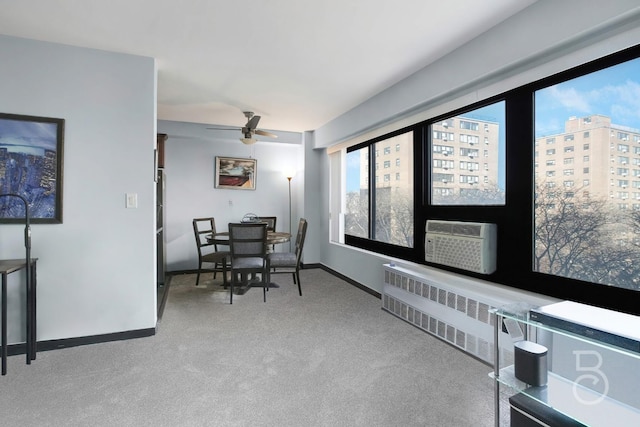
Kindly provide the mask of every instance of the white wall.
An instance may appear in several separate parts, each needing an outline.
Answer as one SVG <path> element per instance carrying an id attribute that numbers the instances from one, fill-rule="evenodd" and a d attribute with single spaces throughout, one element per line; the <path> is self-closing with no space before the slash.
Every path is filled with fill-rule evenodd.
<path id="1" fill-rule="evenodd" d="M 288 182 L 283 172 L 292 168 L 297 172 L 291 182 L 292 204 L 292 233 L 297 232 L 297 219 L 304 215 L 303 201 L 305 196 L 305 168 L 302 133 L 271 131 L 278 135 L 277 142 L 260 141 L 252 146 L 243 145 L 238 139 L 241 135 L 239 130 L 218 131 L 206 129 L 212 125 L 165 121 L 158 121 L 158 132 L 169 135 L 165 145 L 166 200 L 164 206 L 167 249 L 166 250 L 167 272 L 197 269 L 197 254 L 191 219 L 198 217 L 214 217 L 218 231 L 226 231 L 230 222 L 239 222 L 246 213 L 268 216 L 277 216 L 277 231 L 289 231 L 289 215 Z M 215 156 L 257 158 L 256 190 L 214 189 Z M 278 245 L 277 250 L 289 249 L 288 245 Z"/>
<path id="2" fill-rule="evenodd" d="M 460 48 L 325 125 L 314 132 L 314 144 L 317 149 L 360 141 L 418 122 L 506 91 L 524 84 L 640 43 L 640 6 L 636 0 L 619 0 L 606 2 L 562 1 L 540 0 L 533 5 Z M 330 189 L 328 160 L 325 154 L 321 171 L 322 207 L 308 217 L 322 228 L 314 232 L 322 236 L 321 263 L 377 291 L 382 289 L 382 264 L 389 261 L 388 257 L 329 242 L 328 220 Z"/>
<path id="3" fill-rule="evenodd" d="M 63 224 L 32 224 L 32 256 L 39 258 L 37 274 L 38 341 L 96 335 L 151 328 L 156 325 L 155 226 L 155 189 L 153 179 L 153 150 L 155 146 L 155 63 L 153 59 L 0 36 L 0 112 L 60 118 L 65 119 L 64 151 Z M 0 224 L 0 258 L 24 258 L 23 226 Z M 11 342 L 24 341 L 23 327 L 19 323 L 23 295 L 18 294 L 19 280 L 11 278 L 11 293 L 7 299 L 13 314 L 8 323 Z M 125 209 L 126 192 L 138 193 L 138 209 Z"/>

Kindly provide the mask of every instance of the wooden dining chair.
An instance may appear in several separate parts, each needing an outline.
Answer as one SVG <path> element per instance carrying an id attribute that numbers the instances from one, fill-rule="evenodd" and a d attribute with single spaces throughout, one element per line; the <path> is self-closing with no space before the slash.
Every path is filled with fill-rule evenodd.
<path id="1" fill-rule="evenodd" d="M 230 255 L 229 251 L 219 251 L 217 245 L 208 241 L 206 236 L 216 233 L 215 219 L 212 217 L 194 218 L 192 222 L 197 247 L 198 257 L 198 265 L 196 286 L 198 286 L 201 272 L 208 271 L 214 274 L 213 278 L 215 279 L 218 272 L 223 273 L 223 282 L 226 287 L 227 283 L 227 261 Z M 209 263 L 213 264 L 213 268 L 203 269 L 203 263 Z"/>
<path id="2" fill-rule="evenodd" d="M 277 217 L 275 216 L 259 216 L 259 221 L 265 223 L 267 226 L 267 231 L 270 232 L 274 232 L 276 231 L 276 227 Z M 275 251 L 275 245 L 271 245 L 270 250 L 271 252 Z"/>
<path id="3" fill-rule="evenodd" d="M 299 271 L 301 266 L 301 259 L 307 228 L 307 219 L 301 218 L 299 222 L 294 252 L 278 252 L 270 253 L 268 257 L 271 270 L 269 274 L 275 274 L 292 273 L 294 284 L 297 284 L 300 296 L 302 295 Z"/>
<path id="4" fill-rule="evenodd" d="M 242 282 L 248 286 L 261 286 L 263 289 L 263 299 L 266 303 L 266 292 L 269 286 L 269 262 L 267 256 L 267 228 L 265 223 L 228 223 L 231 266 L 230 304 L 233 304 L 233 299 L 234 285 L 238 284 L 238 276 L 242 277 Z M 260 281 L 256 280 L 257 274 L 260 274 Z M 248 275 L 252 275 L 251 283 Z"/>
<path id="5" fill-rule="evenodd" d="M 275 216 L 259 216 L 259 218 L 260 222 L 264 222 L 267 226 L 267 231 L 275 232 L 276 231 L 276 227 L 277 217 Z"/>

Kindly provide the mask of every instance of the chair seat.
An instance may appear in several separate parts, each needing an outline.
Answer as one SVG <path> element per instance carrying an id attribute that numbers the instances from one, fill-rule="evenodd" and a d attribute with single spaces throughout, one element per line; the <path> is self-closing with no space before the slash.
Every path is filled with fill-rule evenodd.
<path id="1" fill-rule="evenodd" d="M 268 257 L 270 262 L 270 268 L 283 267 L 295 267 L 297 260 L 296 254 L 294 253 L 284 252 L 286 253 L 270 253 Z"/>
<path id="2" fill-rule="evenodd" d="M 222 262 L 222 260 L 230 256 L 230 253 L 227 251 L 220 251 L 212 253 L 206 254 L 202 256 L 202 260 L 203 262 L 214 263 L 218 263 Z"/>
<path id="3" fill-rule="evenodd" d="M 260 257 L 244 257 L 242 258 L 238 258 L 232 259 L 232 270 L 243 269 L 262 269 L 264 265 L 264 259 Z"/>

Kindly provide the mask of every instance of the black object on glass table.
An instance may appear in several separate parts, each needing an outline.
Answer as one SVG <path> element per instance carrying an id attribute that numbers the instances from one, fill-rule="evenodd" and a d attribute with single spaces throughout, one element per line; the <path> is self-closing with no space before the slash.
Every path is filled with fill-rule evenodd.
<path id="1" fill-rule="evenodd" d="M 532 386 L 542 386 L 547 384 L 547 348 L 539 344 L 525 340 L 514 343 L 514 368 L 516 378 Z"/>

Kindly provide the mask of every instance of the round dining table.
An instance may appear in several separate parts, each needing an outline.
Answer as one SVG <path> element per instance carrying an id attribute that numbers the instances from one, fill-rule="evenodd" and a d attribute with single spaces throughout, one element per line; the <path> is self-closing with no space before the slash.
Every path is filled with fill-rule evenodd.
<path id="1" fill-rule="evenodd" d="M 267 231 L 267 244 L 269 245 L 280 244 L 284 243 L 289 242 L 291 238 L 291 234 L 286 232 L 281 232 Z M 229 232 L 219 232 L 207 235 L 206 237 L 208 242 L 211 243 L 223 245 L 229 245 Z"/>

